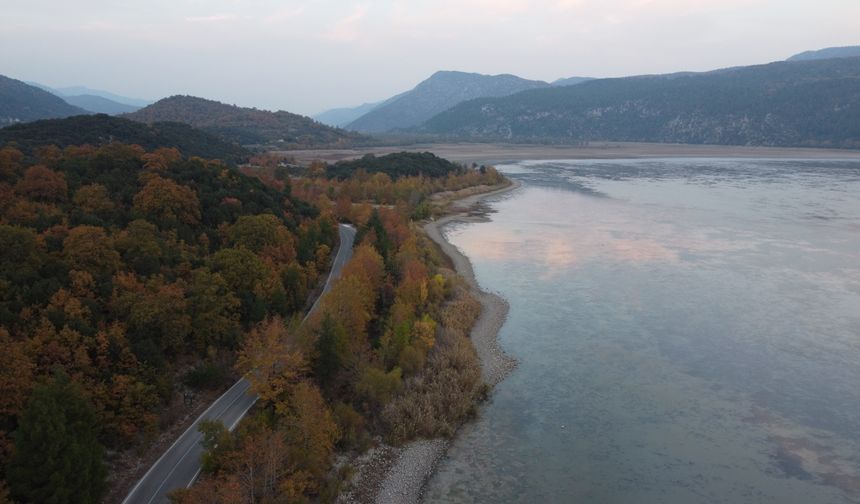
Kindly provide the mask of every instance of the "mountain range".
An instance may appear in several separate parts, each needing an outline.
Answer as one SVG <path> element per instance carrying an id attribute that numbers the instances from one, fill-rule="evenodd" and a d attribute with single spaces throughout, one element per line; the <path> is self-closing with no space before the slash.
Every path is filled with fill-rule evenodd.
<path id="1" fill-rule="evenodd" d="M 54 88 L 35 82 L 27 82 L 27 84 L 40 88 L 63 99 L 67 102 L 92 113 L 102 113 L 112 115 L 132 112 L 152 103 L 151 101 L 126 97 L 102 90 L 81 86 L 73 86 L 58 88 Z"/>
<path id="2" fill-rule="evenodd" d="M 253 108 L 245 108 L 196 97 L 176 95 L 159 101 L 135 112 L 123 115 L 123 117 L 144 123 L 171 122 L 183 122 L 240 145 L 276 145 L 281 148 L 336 147 L 343 147 L 370 140 L 360 134 L 326 126 L 307 117 L 283 111 L 272 112 Z"/>
<path id="3" fill-rule="evenodd" d="M 521 91 L 551 86 L 545 82 L 528 80 L 512 75 L 498 75 L 492 76 L 472 73 L 441 71 L 434 74 L 411 90 L 396 96 L 377 106 L 357 119 L 346 125 L 347 129 L 368 133 L 379 133 L 408 128 L 419 125 L 437 114 L 459 103 L 475 98 L 493 96 L 507 96 Z"/>
<path id="4" fill-rule="evenodd" d="M 366 103 L 356 107 L 347 107 L 328 110 L 313 117 L 319 121 L 329 125 L 367 133 L 384 133 L 411 128 L 458 104 L 471 99 L 486 97 L 507 96 L 524 90 L 575 85 L 592 79 L 588 77 L 574 77 L 558 79 L 552 83 L 525 79 L 512 75 L 489 75 L 452 71 L 439 71 L 410 90 L 378 102 Z"/>
<path id="5" fill-rule="evenodd" d="M 183 122 L 238 145 L 262 145 L 283 148 L 334 148 L 368 144 L 375 141 L 359 132 L 435 140 L 576 143 L 593 140 L 833 147 L 860 147 L 860 96 L 860 46 L 829 48 L 797 54 L 782 62 L 701 72 L 687 72 L 608 79 L 573 77 L 549 83 L 507 75 L 488 75 L 440 70 L 410 90 L 378 102 L 327 111 L 314 119 L 282 111 L 273 112 L 236 106 L 189 96 L 173 96 L 133 111 L 142 101 L 84 87 L 51 89 L 0 76 L 0 127 L 22 122 L 100 112 L 120 115 L 142 123 Z"/>
<path id="6" fill-rule="evenodd" d="M 84 109 L 77 107 L 50 93 L 21 81 L 0 75 L 0 127 L 6 126 L 18 123 L 50 118 L 65 117 L 87 113 Z"/>
<path id="7" fill-rule="evenodd" d="M 677 143 L 860 148 L 860 58 L 836 58 L 781 62 L 707 72 L 592 80 L 573 86 L 531 90 L 505 97 L 477 99 L 462 103 L 434 117 L 415 130 L 457 140 L 573 143 L 594 140 Z"/>

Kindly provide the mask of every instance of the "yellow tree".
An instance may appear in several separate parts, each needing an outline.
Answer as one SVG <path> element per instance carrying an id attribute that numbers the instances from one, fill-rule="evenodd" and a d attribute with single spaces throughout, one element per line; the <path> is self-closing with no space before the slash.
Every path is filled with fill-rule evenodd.
<path id="1" fill-rule="evenodd" d="M 179 224 L 185 224 L 192 225 L 198 223 L 201 217 L 201 208 L 195 191 L 188 187 L 178 184 L 172 180 L 153 174 L 148 174 L 144 187 L 134 196 L 133 203 L 136 212 L 163 226 L 175 226 Z"/>
<path id="2" fill-rule="evenodd" d="M 247 374 L 253 392 L 260 396 L 261 400 L 277 407 L 287 399 L 291 388 L 305 373 L 308 367 L 306 359 L 299 350 L 295 349 L 283 320 L 277 316 L 264 321 L 247 334 L 238 355 L 236 367 L 242 372 Z"/>

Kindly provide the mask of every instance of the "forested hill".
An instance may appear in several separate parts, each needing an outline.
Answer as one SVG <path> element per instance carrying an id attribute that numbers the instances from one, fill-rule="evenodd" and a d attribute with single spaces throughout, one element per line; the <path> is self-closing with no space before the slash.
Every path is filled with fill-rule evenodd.
<path id="1" fill-rule="evenodd" d="M 710 72 L 594 80 L 574 86 L 533 90 L 502 98 L 471 100 L 440 114 L 428 121 L 419 129 L 423 132 L 462 139 L 524 142 L 531 141 L 567 143 L 596 140 L 713 144 L 860 148 L 860 57 L 812 61 L 782 62 Z"/>
<path id="2" fill-rule="evenodd" d="M 408 152 L 399 152 L 378 157 L 372 154 L 368 154 L 359 159 L 339 162 L 326 167 L 327 177 L 344 179 L 354 175 L 361 170 L 369 174 L 378 173 L 383 173 L 395 180 L 405 177 L 423 176 L 428 177 L 444 177 L 465 171 L 462 166 L 439 157 L 429 152 L 418 153 Z"/>
<path id="3" fill-rule="evenodd" d="M 161 147 L 173 147 L 179 149 L 185 156 L 196 156 L 208 159 L 219 159 L 234 163 L 243 162 L 251 153 L 239 145 L 231 143 L 211 134 L 194 128 L 184 123 L 170 122 L 162 122 L 149 125 L 121 118 L 100 114 L 75 116 L 63 119 L 45 120 L 11 126 L 0 130 L 0 147 L 12 142 L 26 152 L 31 152 L 34 148 L 47 145 L 54 145 L 62 148 L 67 146 L 88 144 L 98 146 L 113 142 L 141 145 L 144 149 L 153 149 Z"/>
<path id="4" fill-rule="evenodd" d="M 41 150 L 33 157 L 9 147 L 0 148 L 0 391 L 0 481 L 0 501 L 6 502 L 7 489 L 16 502 L 102 502 L 106 456 L 116 472 L 117 451 L 149 448 L 160 429 L 193 412 L 181 395 L 226 385 L 236 350 L 245 332 L 266 318 L 300 315 L 337 241 L 337 223 L 312 206 L 290 196 L 288 186 L 270 187 L 216 161 L 182 157 L 175 149 L 162 148 L 147 152 L 137 146 L 114 143 L 100 147 L 84 146 Z"/>
<path id="5" fill-rule="evenodd" d="M 232 142 L 243 145 L 256 144 L 276 144 L 282 148 L 335 147 L 344 147 L 365 142 L 370 139 L 362 135 L 326 126 L 307 117 L 283 111 L 273 112 L 224 104 L 219 102 L 190 96 L 171 96 L 139 110 L 122 116 L 139 122 L 152 123 L 168 121 L 173 122 L 184 122 Z"/>
<path id="6" fill-rule="evenodd" d="M 0 75 L 0 128 L 13 124 L 32 121 L 42 119 L 64 117 L 88 113 L 84 109 L 71 105 L 62 99 L 48 92 L 20 81 Z"/>
<path id="7" fill-rule="evenodd" d="M 376 133 L 416 126 L 437 114 L 467 100 L 482 97 L 506 96 L 523 90 L 548 87 L 546 82 L 528 80 L 512 75 L 484 75 L 480 74 L 448 71 L 441 71 L 434 74 L 411 90 L 390 99 L 349 124 L 348 129 L 369 133 Z"/>

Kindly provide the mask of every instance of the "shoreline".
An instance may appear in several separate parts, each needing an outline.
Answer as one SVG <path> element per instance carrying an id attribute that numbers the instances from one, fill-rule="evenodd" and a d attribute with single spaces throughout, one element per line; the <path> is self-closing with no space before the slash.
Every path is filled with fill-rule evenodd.
<path id="1" fill-rule="evenodd" d="M 492 164 L 496 165 L 525 160 L 550 160 L 694 158 L 817 159 L 860 159 L 860 150 L 816 148 L 678 144 L 595 141 L 583 146 L 546 144 L 517 144 L 452 142 L 444 143 L 420 143 L 404 145 L 334 149 L 294 150 L 274 150 L 279 154 L 292 157 L 299 163 L 308 163 L 314 160 L 331 162 L 359 158 L 367 154 L 383 155 L 395 152 L 432 152 L 438 156 L 455 162 Z"/>
<path id="2" fill-rule="evenodd" d="M 470 260 L 458 249 L 444 238 L 443 228 L 453 222 L 469 223 L 486 221 L 487 217 L 469 214 L 473 207 L 484 199 L 518 189 L 522 184 L 511 180 L 508 185 L 452 201 L 450 214 L 438 220 L 428 222 L 423 225 L 424 233 L 436 243 L 452 263 L 457 274 L 464 278 L 472 293 L 482 306 L 481 313 L 471 331 L 470 338 L 480 360 L 482 380 L 492 389 L 516 367 L 516 361 L 505 353 L 497 342 L 498 334 L 507 317 L 509 306 L 506 300 L 495 294 L 482 290 L 476 279 Z M 425 486 L 455 438 L 417 439 L 398 449 L 383 444 L 366 455 L 366 460 L 381 459 L 385 462 L 376 467 L 384 473 L 374 481 L 364 481 L 365 486 L 372 486 L 373 502 L 377 504 L 417 504 L 421 502 Z M 359 470 L 358 479 L 373 477 Z"/>

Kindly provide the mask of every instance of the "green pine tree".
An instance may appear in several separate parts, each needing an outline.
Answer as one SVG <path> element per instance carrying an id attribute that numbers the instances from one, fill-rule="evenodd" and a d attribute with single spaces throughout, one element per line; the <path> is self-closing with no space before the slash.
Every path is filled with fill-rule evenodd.
<path id="1" fill-rule="evenodd" d="M 18 430 L 13 435 L 15 450 L 8 468 L 7 477 L 12 496 L 20 501 L 53 504 L 79 504 L 98 503 L 104 491 L 106 471 L 103 462 L 103 448 L 99 442 L 97 420 L 93 409 L 83 396 L 79 388 L 70 382 L 68 376 L 60 371 L 51 383 L 37 387 L 20 419 Z"/>
<path id="2" fill-rule="evenodd" d="M 347 336 L 342 328 L 327 312 L 318 331 L 318 337 L 316 345 L 317 357 L 314 363 L 314 369 L 321 387 L 326 390 L 331 390 L 344 363 L 345 340 Z"/>

